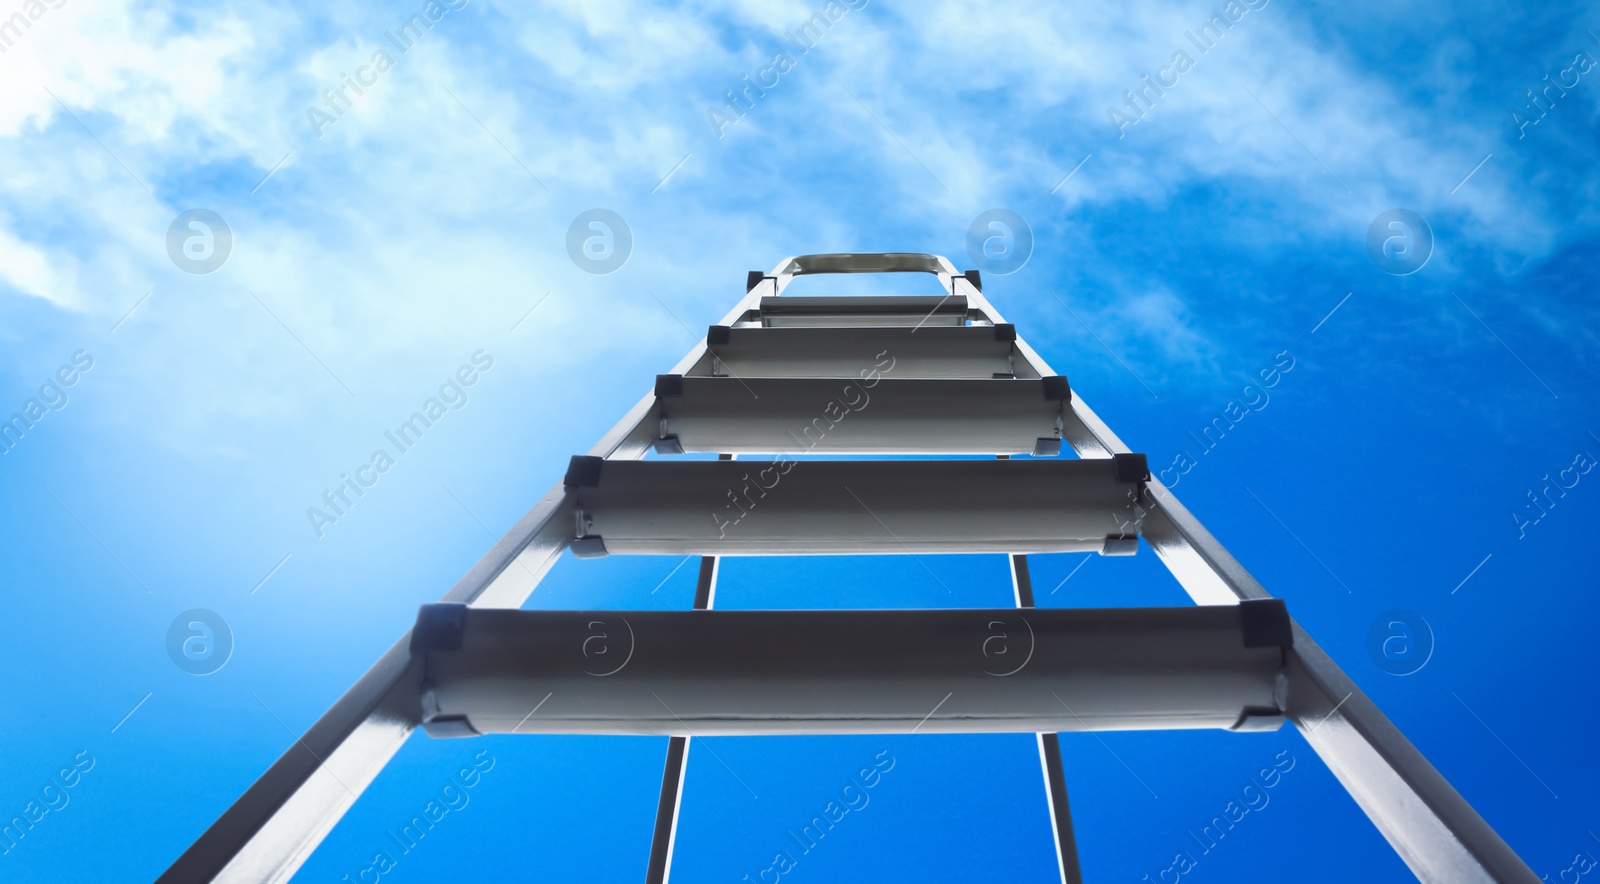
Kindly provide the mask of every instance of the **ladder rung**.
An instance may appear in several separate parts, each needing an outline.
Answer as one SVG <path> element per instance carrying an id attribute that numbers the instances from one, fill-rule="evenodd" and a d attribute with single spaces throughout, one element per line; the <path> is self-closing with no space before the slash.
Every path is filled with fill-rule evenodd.
<path id="1" fill-rule="evenodd" d="M 777 377 L 870 377 L 873 371 L 886 377 L 987 379 L 1009 374 L 1022 378 L 1039 378 L 1036 369 L 1014 352 L 1015 328 L 1009 324 L 998 326 L 925 327 L 779 328 L 712 326 L 707 337 L 708 352 L 685 373 L 692 376 Z"/>
<path id="2" fill-rule="evenodd" d="M 1047 732 L 1213 728 L 1267 731 L 1283 723 L 1278 685 L 1292 628 L 1281 600 L 1265 600 L 1238 605 L 1149 608 L 808 611 L 541 611 L 424 605 L 413 633 L 412 653 L 423 657 L 424 725 L 435 736 L 518 733 L 714 735 Z"/>
<path id="3" fill-rule="evenodd" d="M 576 554 L 762 555 L 1097 552 L 1132 555 L 1144 512 L 1139 502 L 1147 472 L 1143 455 L 1120 455 L 1112 459 L 1083 460 L 829 461 L 612 461 L 590 456 L 574 457 L 565 481 L 577 508 L 581 537 L 574 547 Z"/>
<path id="4" fill-rule="evenodd" d="M 928 379 L 881 377 L 877 381 L 830 378 L 761 378 L 660 375 L 655 386 L 662 419 L 655 446 L 664 453 L 699 452 L 746 454 L 1056 454 L 1060 447 L 1064 403 L 1071 395 L 1065 378 L 1019 379 Z"/>
<path id="5" fill-rule="evenodd" d="M 833 327 L 860 326 L 965 326 L 968 315 L 968 302 L 965 296 L 925 296 L 763 297 L 759 304 L 760 325 L 768 327 L 824 326 Z"/>

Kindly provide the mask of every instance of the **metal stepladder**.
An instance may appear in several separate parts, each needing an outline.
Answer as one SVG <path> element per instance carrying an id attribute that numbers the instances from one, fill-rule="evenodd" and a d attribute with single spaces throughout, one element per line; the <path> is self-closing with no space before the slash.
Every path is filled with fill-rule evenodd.
<path id="1" fill-rule="evenodd" d="M 1430 882 L 1538 881 L 1536 876 L 1340 669 L 1021 338 L 984 297 L 979 275 L 930 254 L 801 255 L 748 278 L 744 299 L 648 394 L 443 597 L 168 869 L 161 881 L 286 881 L 417 727 L 439 737 L 503 733 L 658 734 L 670 737 L 646 881 L 668 880 L 690 738 L 726 734 L 1033 732 L 1037 738 L 1063 883 L 1081 881 L 1056 733 L 1081 730 L 1214 727 L 1261 731 L 1291 720 L 1419 879 Z M 1017 608 L 949 611 L 716 611 L 713 604 L 720 555 L 901 553 L 1003 553 L 1010 561 Z M 519 610 L 563 550 L 581 557 L 629 553 L 702 556 L 693 611 L 568 612 Z M 1198 605 L 1190 609 L 1034 609 L 1026 554 L 1069 550 L 1131 555 L 1141 535 Z M 793 297 L 782 293 L 796 275 L 921 271 L 938 277 L 943 296 Z M 998 455 L 996 460 L 814 460 L 808 454 Z M 651 445 L 661 453 L 717 452 L 719 460 L 640 460 Z M 778 455 L 770 464 L 734 461 L 741 454 Z M 1064 440 L 1079 459 L 1054 458 Z"/>

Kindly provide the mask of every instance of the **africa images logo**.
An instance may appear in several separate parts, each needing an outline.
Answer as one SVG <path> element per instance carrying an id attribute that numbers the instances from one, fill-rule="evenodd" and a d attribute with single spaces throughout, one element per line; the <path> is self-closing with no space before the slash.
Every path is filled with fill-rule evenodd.
<path id="1" fill-rule="evenodd" d="M 983 669 L 987 674 L 998 677 L 1007 677 L 1021 671 L 1031 660 L 1036 646 L 1036 637 L 1030 622 L 1019 614 L 1015 618 L 1016 623 L 1009 619 L 992 619 L 987 622 L 981 649 L 984 662 Z"/>
<path id="2" fill-rule="evenodd" d="M 408 452 L 420 442 L 424 434 L 444 418 L 449 411 L 458 411 L 468 404 L 469 398 L 465 389 L 476 384 L 483 374 L 494 367 L 494 357 L 483 348 L 471 354 L 470 365 L 464 363 L 438 387 L 437 395 L 428 398 L 420 409 L 392 430 L 386 430 L 384 435 L 398 453 Z M 341 482 L 323 492 L 322 502 L 326 507 L 312 506 L 307 508 L 306 515 L 311 528 L 319 539 L 325 536 L 327 526 L 338 523 L 365 493 L 376 485 L 398 462 L 385 448 L 378 448 L 370 457 L 371 462 L 358 467 L 353 478 L 346 473 L 340 473 Z"/>
<path id="3" fill-rule="evenodd" d="M 606 677 L 617 674 L 630 662 L 634 652 L 636 641 L 633 629 L 626 617 L 618 613 L 615 618 L 621 622 L 621 631 L 610 620 L 598 619 L 588 621 L 586 634 L 581 646 L 581 652 L 584 659 L 584 672 L 594 677 Z M 625 635 L 626 639 L 625 647 L 619 640 Z"/>

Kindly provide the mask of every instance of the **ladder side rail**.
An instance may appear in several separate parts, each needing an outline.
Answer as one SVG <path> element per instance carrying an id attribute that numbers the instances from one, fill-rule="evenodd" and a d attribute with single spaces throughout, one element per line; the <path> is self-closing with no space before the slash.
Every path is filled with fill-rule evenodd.
<path id="1" fill-rule="evenodd" d="M 174 884 L 196 881 L 283 882 L 290 879 L 392 757 L 421 721 L 418 664 L 411 659 L 409 630 L 291 746 L 157 879 Z M 445 594 L 441 601 L 483 607 L 520 607 L 575 536 L 570 497 L 559 482 Z M 654 392 L 645 395 L 588 453 L 614 459 L 640 459 L 646 451 L 658 425 Z M 723 317 L 722 324 L 731 324 L 776 288 L 763 278 L 749 287 L 741 300 Z M 682 373 L 705 355 L 706 344 L 702 340 L 673 369 Z"/>
<path id="2" fill-rule="evenodd" d="M 1288 651 L 1290 719 L 1420 881 L 1442 884 L 1476 882 L 1537 882 L 1538 877 L 1309 635 L 1296 622 L 1293 647 Z M 1146 486 L 1151 506 L 1144 523 L 1144 537 L 1198 605 L 1227 604 L 1272 597 L 1154 475 Z M 1081 457 L 1107 457 L 1130 450 L 1077 394 L 1073 393 L 1066 437 Z M 956 289 L 995 323 L 1004 321 L 978 289 L 963 278 L 955 278 Z M 1054 373 L 1019 336 L 1017 349 L 1045 375 Z"/>

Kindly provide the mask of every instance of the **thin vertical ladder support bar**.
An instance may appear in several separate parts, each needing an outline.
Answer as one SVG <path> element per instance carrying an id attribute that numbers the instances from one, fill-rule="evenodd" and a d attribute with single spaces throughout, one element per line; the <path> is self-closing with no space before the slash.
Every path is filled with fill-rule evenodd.
<path id="1" fill-rule="evenodd" d="M 699 571 L 694 608 L 700 610 L 710 609 L 714 602 L 715 585 L 716 575 L 719 568 L 719 561 L 717 556 L 702 556 Z"/>
<path id="2" fill-rule="evenodd" d="M 686 767 L 690 736 L 672 736 L 670 741 L 664 769 L 662 791 L 653 835 L 649 866 L 647 870 L 646 884 L 666 884 L 669 880 L 678 824 L 680 819 L 682 795 L 686 780 Z M 714 602 L 718 560 L 717 556 L 702 556 L 700 565 L 694 605 L 695 610 L 709 610 Z M 667 798 L 669 788 L 674 798 L 669 805 Z"/>
<path id="3" fill-rule="evenodd" d="M 662 789 L 652 841 L 646 884 L 668 884 L 686 774 L 686 766 L 689 736 L 674 736 L 669 738 L 669 746 L 664 768 Z M 697 610 L 710 610 L 714 603 L 715 589 L 719 560 L 717 556 L 702 556 L 700 564 L 693 607 Z M 719 460 L 734 460 L 736 455 L 720 453 Z M 669 790 L 672 797 L 669 804 Z"/>
<path id="4" fill-rule="evenodd" d="M 666 884 L 669 880 L 675 842 L 677 824 L 682 798 L 689 736 L 670 736 L 646 877 L 647 884 Z"/>
<path id="5" fill-rule="evenodd" d="M 158 882 L 177 884 L 207 880 L 227 882 L 287 882 L 420 724 L 419 668 L 411 656 L 409 629 L 163 873 Z M 440 600 L 480 607 L 521 607 L 572 540 L 575 527 L 570 498 L 558 482 Z M 654 391 L 646 395 L 588 451 L 590 455 L 613 459 L 640 459 L 658 428 Z M 750 286 L 741 300 L 723 318 L 720 324 L 731 324 L 756 304 L 768 288 L 765 278 Z M 701 340 L 672 370 L 682 374 L 704 356 L 706 344 Z"/>
<path id="6" fill-rule="evenodd" d="M 1057 849 L 1058 867 L 1062 884 L 1082 884 L 1082 874 L 1071 816 L 1060 750 L 1058 733 L 1038 733 L 1037 737 L 1047 796 L 1053 822 L 1053 837 Z"/>
<path id="7" fill-rule="evenodd" d="M 1501 837 L 1299 625 L 1294 624 L 1295 642 L 1288 652 L 1290 720 L 1419 880 L 1430 884 L 1463 884 L 1467 882 L 1533 882 L 1540 880 Z M 1272 597 L 1154 475 L 1145 486 L 1150 509 L 1141 532 L 1196 604 L 1215 605 Z M 1075 392 L 1069 408 L 1065 436 L 1080 456 L 1102 458 L 1130 450 Z M 956 293 L 965 294 L 977 310 L 996 323 L 1005 322 L 990 302 L 964 277 L 952 277 Z M 1019 336 L 1017 350 L 1045 376 L 1054 372 Z"/>
<path id="8" fill-rule="evenodd" d="M 1014 554 L 1009 557 L 1013 587 L 1017 608 L 1031 608 L 1035 606 L 1030 574 L 1026 554 Z"/>
<path id="9" fill-rule="evenodd" d="M 1036 734 L 1051 826 L 1058 862 L 1058 870 L 1062 884 L 1083 884 L 1060 752 L 1058 735 L 1052 732 Z M 1009 559 L 1015 596 L 1018 608 L 1033 608 L 1034 601 L 1031 577 L 1026 555 L 1011 555 Z"/>

